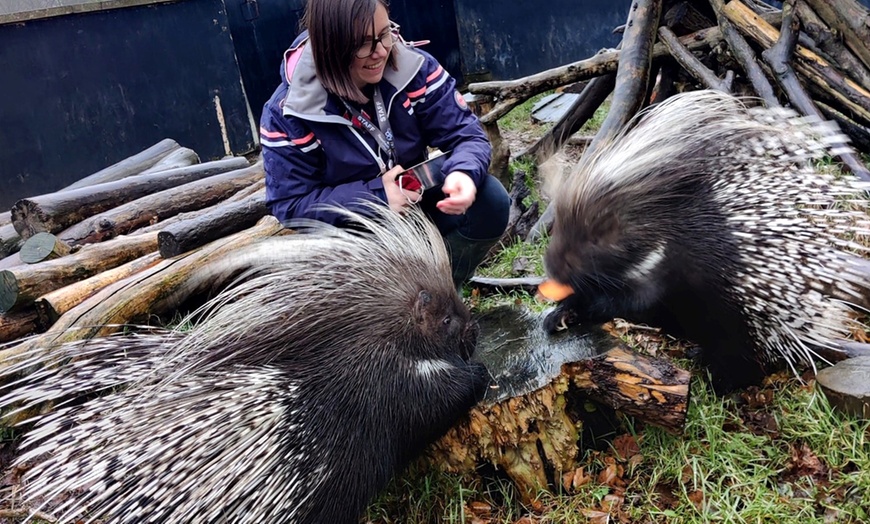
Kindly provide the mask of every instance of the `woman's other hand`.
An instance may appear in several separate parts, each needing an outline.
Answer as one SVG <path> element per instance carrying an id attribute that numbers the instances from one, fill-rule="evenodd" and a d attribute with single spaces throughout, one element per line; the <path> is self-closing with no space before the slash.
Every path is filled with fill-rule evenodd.
<path id="1" fill-rule="evenodd" d="M 448 196 L 436 204 L 437 208 L 443 213 L 453 215 L 460 215 L 465 213 L 475 200 L 477 190 L 473 180 L 466 173 L 459 171 L 453 171 L 446 177 L 441 190 Z"/>

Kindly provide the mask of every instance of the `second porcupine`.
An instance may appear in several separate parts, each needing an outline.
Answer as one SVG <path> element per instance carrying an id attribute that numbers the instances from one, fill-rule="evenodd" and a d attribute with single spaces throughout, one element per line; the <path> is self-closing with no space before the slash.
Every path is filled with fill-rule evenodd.
<path id="1" fill-rule="evenodd" d="M 867 262 L 850 252 L 867 250 L 844 237 L 867 234 L 866 201 L 861 193 L 868 185 L 846 175 L 840 179 L 816 171 L 813 161 L 844 146 L 846 139 L 833 124 L 804 118 L 787 109 L 748 108 L 741 99 L 713 91 L 698 91 L 679 94 L 641 114 L 627 129 L 582 159 L 554 193 L 555 219 L 544 265 L 551 279 L 571 286 L 574 293 L 560 302 L 544 323 L 552 332 L 567 320 L 599 322 L 619 317 L 656 326 L 698 343 L 719 392 L 757 383 L 777 364 L 787 363 L 794 371 L 799 364 L 812 364 L 820 352 L 835 356 L 850 344 L 843 342 L 857 323 L 853 318 L 852 305 L 866 307 L 870 279 Z M 861 211 L 848 211 L 838 199 L 858 200 Z"/>
<path id="2" fill-rule="evenodd" d="M 65 353 L 78 359 L 64 366 L 42 368 L 15 385 L 0 403 L 25 407 L 49 400 L 60 401 L 80 394 L 80 389 L 105 393 L 122 384 L 129 387 L 90 400 L 63 405 L 39 419 L 24 438 L 18 464 L 36 463 L 25 475 L 22 502 L 32 507 L 63 493 L 63 501 L 50 509 L 63 522 L 76 522 L 85 517 L 105 519 L 112 523 L 352 523 L 389 478 L 444 432 L 481 397 L 489 378 L 483 365 L 468 362 L 475 348 L 477 328 L 452 285 L 449 259 L 437 230 L 417 212 L 403 218 L 385 208 L 370 218 L 347 213 L 356 226 L 348 231 L 319 225 L 312 232 L 265 241 L 222 262 L 220 273 L 232 273 L 252 262 L 259 272 L 215 297 L 189 331 L 107 337 L 68 345 Z M 9 371 L 27 370 L 47 359 L 39 355 Z"/>

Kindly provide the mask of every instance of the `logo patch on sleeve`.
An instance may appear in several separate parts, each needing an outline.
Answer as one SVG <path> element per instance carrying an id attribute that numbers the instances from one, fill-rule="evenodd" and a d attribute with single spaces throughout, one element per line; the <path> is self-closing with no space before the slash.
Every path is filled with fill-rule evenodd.
<path id="1" fill-rule="evenodd" d="M 458 106 L 463 110 L 467 110 L 468 106 L 466 101 L 462 94 L 457 90 L 455 90 L 454 93 L 454 98 Z"/>

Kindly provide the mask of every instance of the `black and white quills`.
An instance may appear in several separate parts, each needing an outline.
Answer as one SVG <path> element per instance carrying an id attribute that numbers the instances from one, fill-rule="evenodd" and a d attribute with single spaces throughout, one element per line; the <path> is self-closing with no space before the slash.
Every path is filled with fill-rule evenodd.
<path id="1" fill-rule="evenodd" d="M 834 124 L 803 118 L 786 109 L 751 108 L 735 97 L 707 90 L 679 94 L 640 114 L 623 132 L 582 159 L 554 193 L 555 218 L 545 263 L 549 278 L 569 286 L 574 293 L 561 300 L 544 325 L 552 331 L 565 322 L 599 322 L 618 317 L 655 326 L 698 343 L 719 392 L 759 382 L 776 365 L 812 365 L 819 355 L 843 353 L 850 330 L 856 326 L 852 308 L 865 308 L 870 287 L 870 266 L 858 254 L 867 250 L 855 240 L 868 234 L 864 184 L 851 177 L 837 179 L 814 168 L 814 161 L 845 146 L 846 140 Z"/>
<path id="2" fill-rule="evenodd" d="M 482 395 L 490 378 L 482 364 L 468 363 L 476 345 L 477 327 L 452 285 L 449 259 L 438 231 L 417 212 L 406 217 L 373 208 L 371 217 L 347 214 L 357 227 L 342 230 L 320 225 L 307 234 L 274 238 L 230 257 L 218 270 L 229 273 L 251 265 L 257 270 L 211 300 L 189 331 L 102 338 L 76 343 L 64 348 L 77 359 L 62 366 L 42 368 L 16 383 L 0 402 L 6 406 L 58 401 L 57 409 L 36 419 L 23 440 L 19 463 L 36 463 L 25 475 L 22 502 L 39 510 L 41 501 L 61 522 L 160 523 L 355 523 L 371 498 L 404 466 L 466 413 Z M 83 390 L 105 393 L 87 401 L 62 402 Z M 17 366 L 20 371 L 46 362 L 47 357 L 36 357 Z"/>

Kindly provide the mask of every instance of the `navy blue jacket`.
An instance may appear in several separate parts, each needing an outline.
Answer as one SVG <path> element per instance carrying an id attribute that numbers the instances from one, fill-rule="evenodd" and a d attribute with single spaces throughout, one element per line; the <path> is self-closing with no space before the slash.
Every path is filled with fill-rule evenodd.
<path id="1" fill-rule="evenodd" d="M 336 95 L 327 92 L 315 75 L 315 66 L 306 33 L 302 33 L 285 54 L 282 69 L 282 82 L 265 106 L 261 119 L 260 136 L 266 174 L 266 200 L 273 214 L 281 221 L 296 218 L 307 218 L 333 223 L 341 221 L 337 215 L 317 208 L 325 204 L 361 211 L 360 200 L 386 200 L 381 175 L 386 169 L 387 154 L 379 150 L 377 142 L 364 130 L 352 124 L 344 104 Z M 452 152 L 442 167 L 442 178 L 453 171 L 464 171 L 479 185 L 486 175 L 490 160 L 491 148 L 482 127 L 457 90 L 455 81 L 432 56 L 405 43 L 400 39 L 391 50 L 397 67 L 387 66 L 383 78 L 376 88 L 380 89 L 387 107 L 399 164 L 408 168 L 426 158 L 427 146 Z M 366 112 L 376 124 L 377 120 L 370 108 Z"/>

